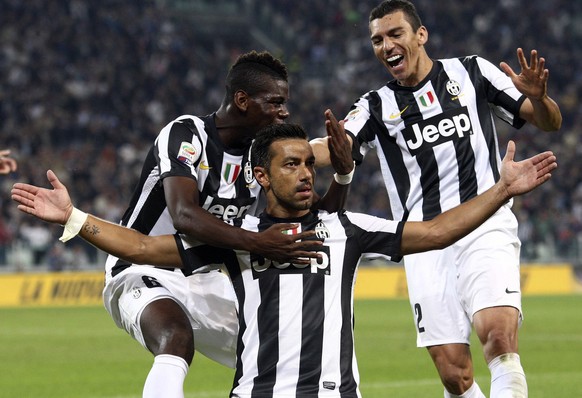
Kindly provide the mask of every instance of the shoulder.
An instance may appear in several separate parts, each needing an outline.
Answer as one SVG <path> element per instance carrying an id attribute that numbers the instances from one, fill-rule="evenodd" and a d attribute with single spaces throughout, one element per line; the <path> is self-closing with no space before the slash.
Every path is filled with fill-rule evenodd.
<path id="1" fill-rule="evenodd" d="M 457 58 L 446 60 L 450 63 L 456 62 L 462 64 L 466 69 L 470 70 L 471 68 L 475 68 L 481 70 L 494 70 L 499 71 L 499 69 L 490 61 L 478 55 L 474 54 L 473 55 L 469 55 Z"/>
<path id="2" fill-rule="evenodd" d="M 398 228 L 400 223 L 399 221 L 389 220 L 375 216 L 363 213 L 359 213 L 344 211 L 341 216 L 348 220 L 352 224 L 366 230 L 371 232 L 373 231 L 395 233 Z"/>
<path id="3" fill-rule="evenodd" d="M 182 115 L 165 125 L 161 130 L 156 139 L 159 145 L 170 144 L 180 144 L 184 142 L 192 144 L 199 147 L 206 141 L 205 124 L 204 120 L 196 116 L 188 115 Z"/>

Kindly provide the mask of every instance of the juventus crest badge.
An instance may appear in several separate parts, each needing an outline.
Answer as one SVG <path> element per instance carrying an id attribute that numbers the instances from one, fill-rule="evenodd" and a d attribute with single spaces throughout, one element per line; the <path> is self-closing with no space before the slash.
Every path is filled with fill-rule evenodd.
<path id="1" fill-rule="evenodd" d="M 321 240 L 324 241 L 325 239 L 330 237 L 330 235 L 329 231 L 325 225 L 321 220 L 315 227 L 316 237 Z"/>
<path id="2" fill-rule="evenodd" d="M 244 170 L 243 170 L 245 181 L 247 184 L 251 184 L 254 180 L 254 175 L 250 161 L 247 161 L 244 166 Z"/>

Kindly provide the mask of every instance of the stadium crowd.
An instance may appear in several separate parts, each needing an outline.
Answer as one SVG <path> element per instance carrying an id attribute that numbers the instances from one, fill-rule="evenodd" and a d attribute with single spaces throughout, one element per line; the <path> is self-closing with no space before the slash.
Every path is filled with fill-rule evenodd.
<path id="1" fill-rule="evenodd" d="M 120 219 L 137 180 L 146 151 L 163 125 L 181 114 L 207 114 L 220 105 L 224 74 L 238 54 L 253 49 L 268 49 L 287 63 L 291 74 L 291 121 L 302 124 L 315 137 L 324 134 L 323 111 L 330 107 L 338 116 L 345 115 L 358 96 L 390 79 L 372 54 L 367 29 L 367 17 L 372 5 L 354 0 L 303 2 L 289 0 L 199 1 L 197 10 L 184 8 L 181 1 L 64 0 L 59 2 L 4 0 L 0 17 L 0 120 L 2 143 L 18 161 L 18 171 L 0 179 L 0 268 L 31 269 L 38 265 L 56 270 L 84 267 L 102 263 L 99 253 L 79 240 L 63 245 L 57 240 L 61 230 L 21 216 L 10 199 L 9 191 L 15 180 L 46 186 L 45 170 L 54 169 L 70 189 L 79 207 L 114 222 Z M 476 53 L 498 64 L 502 59 L 518 69 L 515 48 L 538 49 L 550 71 L 549 92 L 562 109 L 563 125 L 560 133 L 541 133 L 529 125 L 516 132 L 508 126 L 499 125 L 501 149 L 509 138 L 517 140 L 520 159 L 549 148 L 557 154 L 559 167 L 550 183 L 514 202 L 514 210 L 519 218 L 523 260 L 548 262 L 565 260 L 579 263 L 582 258 L 582 180 L 578 139 L 582 116 L 579 100 L 582 94 L 581 52 L 577 51 L 582 37 L 582 2 L 530 0 L 502 0 L 497 3 L 417 0 L 424 24 L 428 27 L 430 53 L 438 57 Z M 386 216 L 387 201 L 374 159 L 368 160 L 357 170 L 348 202 L 348 209 Z M 213 28 L 200 29 L 192 12 L 214 13 L 217 22 Z M 239 18 L 229 34 L 227 23 L 221 24 L 221 8 L 231 19 L 234 12 Z"/>

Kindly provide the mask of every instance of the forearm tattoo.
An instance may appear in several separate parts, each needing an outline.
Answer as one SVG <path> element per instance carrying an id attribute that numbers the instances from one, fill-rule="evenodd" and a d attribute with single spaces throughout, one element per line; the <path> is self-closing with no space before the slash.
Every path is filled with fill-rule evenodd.
<path id="1" fill-rule="evenodd" d="M 99 227 L 93 224 L 91 224 L 88 222 L 86 222 L 83 226 L 83 231 L 84 229 L 85 233 L 92 235 L 97 235 L 101 232 Z"/>

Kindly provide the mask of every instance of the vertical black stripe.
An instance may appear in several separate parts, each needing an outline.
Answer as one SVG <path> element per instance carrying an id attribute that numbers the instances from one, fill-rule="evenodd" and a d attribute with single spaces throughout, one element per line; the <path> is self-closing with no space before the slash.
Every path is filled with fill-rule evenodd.
<path id="1" fill-rule="evenodd" d="M 471 145 L 471 141 L 468 137 L 467 139 L 453 140 L 455 150 L 458 168 L 459 192 L 459 199 L 461 203 L 477 195 L 477 178 L 475 168 L 475 154 Z M 438 74 L 438 78 L 432 84 L 438 92 L 437 95 L 443 111 L 444 112 L 448 110 L 463 107 L 459 101 L 451 101 L 451 94 L 446 91 L 446 86 L 451 77 L 443 70 Z M 441 69 L 443 69 L 441 63 L 439 62 Z"/>
<path id="2" fill-rule="evenodd" d="M 341 396 L 353 397 L 357 386 L 352 367 L 355 360 L 353 356 L 354 352 L 354 326 L 351 321 L 353 316 L 353 285 L 356 268 L 361 254 L 361 250 L 354 236 L 353 227 L 343 212 L 339 214 L 339 219 L 345 230 L 346 235 L 345 252 L 342 265 L 343 271 L 341 285 L 341 303 L 342 321 L 340 355 L 341 382 L 340 391 Z"/>
<path id="3" fill-rule="evenodd" d="M 403 156 L 395 138 L 390 136 L 389 132 L 386 126 L 383 122 L 382 107 L 382 103 L 380 97 L 375 91 L 370 94 L 369 108 L 372 116 L 368 123 L 374 123 L 372 128 L 378 138 L 379 144 L 390 166 L 391 173 L 394 179 L 400 201 L 403 208 L 406 209 L 406 200 L 410 191 L 410 183 L 408 171 L 404 163 Z M 402 109 L 408 105 L 405 99 L 397 97 L 398 105 Z M 389 212 L 388 218 L 393 218 L 393 214 L 392 209 L 387 209 Z M 399 99 L 404 100 L 404 102 L 400 103 Z"/>
<path id="4" fill-rule="evenodd" d="M 261 303 L 258 308 L 257 313 L 257 317 L 259 324 L 258 331 L 260 344 L 257 357 L 258 373 L 261 377 L 255 378 L 252 396 L 267 396 L 272 395 L 277 375 L 277 365 L 279 357 L 278 342 L 280 302 L 279 294 L 280 284 L 280 276 L 276 274 L 270 274 L 274 277 L 265 276 L 258 279 L 261 298 Z"/>
<path id="5" fill-rule="evenodd" d="M 240 357 L 245 348 L 242 337 L 244 334 L 247 328 L 246 322 L 242 313 L 246 299 L 246 292 L 244 286 L 241 269 L 236 255 L 234 251 L 231 251 L 229 256 L 225 260 L 225 264 L 229 273 L 229 277 L 233 284 L 238 303 L 239 312 L 238 317 L 239 330 L 237 338 L 237 351 L 236 353 L 238 359 Z M 243 366 L 242 362 L 237 360 L 232 389 L 236 388 L 239 384 L 239 381 L 243 374 Z"/>
<path id="6" fill-rule="evenodd" d="M 440 181 L 438 171 L 438 165 L 433 150 L 429 150 L 421 152 L 417 156 L 417 161 L 421 169 L 420 181 L 423 193 L 423 220 L 430 220 L 442 212 L 440 204 Z"/>
<path id="7" fill-rule="evenodd" d="M 478 66 L 476 58 L 472 57 L 464 60 L 463 65 L 466 69 L 470 77 L 476 92 L 476 106 L 478 115 L 478 119 L 481 126 L 489 155 L 489 162 L 495 182 L 499 180 L 499 169 L 500 165 L 497 163 L 496 152 L 497 143 L 496 140 L 496 131 L 493 119 L 491 115 L 491 110 L 488 98 L 493 97 L 497 97 L 500 92 L 483 76 Z M 473 196 L 477 195 L 477 189 L 476 187 Z M 471 195 L 464 200 L 471 199 Z"/>
<path id="8" fill-rule="evenodd" d="M 207 141 L 205 150 L 210 171 L 207 177 L 203 187 L 199 187 L 199 190 L 204 198 L 210 194 L 214 196 L 218 196 L 218 192 L 222 181 L 222 168 L 224 151 L 223 150 L 216 132 L 212 132 L 208 131 L 209 136 Z M 211 137 L 210 134 L 216 135 L 216 137 Z"/>
<path id="9" fill-rule="evenodd" d="M 458 165 L 459 191 L 459 198 L 461 203 L 465 202 L 473 197 L 477 195 L 478 186 L 477 185 L 477 178 L 475 168 L 475 155 L 469 140 L 457 140 L 454 145 L 456 153 Z"/>
<path id="10" fill-rule="evenodd" d="M 298 380 L 297 385 L 297 396 L 317 395 L 319 388 L 319 382 L 322 370 L 322 356 L 324 332 L 325 309 L 324 305 L 325 281 L 326 276 L 319 274 L 309 274 L 303 273 L 303 288 L 302 333 L 300 363 Z"/>

